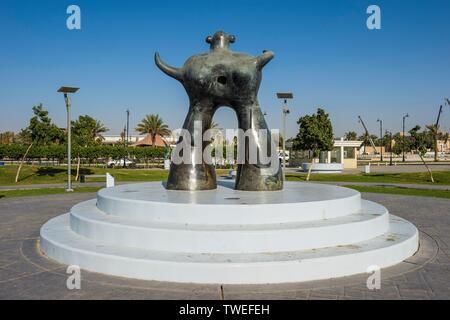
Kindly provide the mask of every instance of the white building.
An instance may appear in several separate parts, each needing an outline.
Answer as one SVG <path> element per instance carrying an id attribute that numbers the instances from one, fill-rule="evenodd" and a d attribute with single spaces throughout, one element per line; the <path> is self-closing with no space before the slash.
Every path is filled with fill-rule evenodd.
<path id="1" fill-rule="evenodd" d="M 109 145 L 114 144 L 123 143 L 123 136 L 119 134 L 120 135 L 103 135 L 104 139 L 102 142 L 103 144 L 107 144 Z M 135 143 L 145 138 L 145 135 L 131 135 L 130 134 L 129 139 L 130 144 L 131 144 Z"/>

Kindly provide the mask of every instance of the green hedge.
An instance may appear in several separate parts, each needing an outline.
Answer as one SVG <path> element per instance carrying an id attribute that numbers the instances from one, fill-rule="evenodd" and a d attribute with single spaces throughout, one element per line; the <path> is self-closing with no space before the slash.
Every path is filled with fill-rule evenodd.
<path id="1" fill-rule="evenodd" d="M 89 161 L 94 161 L 100 159 L 119 159 L 125 156 L 142 161 L 147 161 L 151 159 L 163 158 L 165 154 L 165 149 L 161 147 L 136 147 L 136 148 L 113 145 L 98 145 L 100 146 L 84 147 L 73 146 L 72 151 L 72 157 L 75 158 L 80 157 Z M 50 145 L 48 146 L 33 146 L 28 154 L 27 159 L 54 159 L 63 160 L 67 158 L 67 145 Z M 28 145 L 18 144 L 12 144 L 10 145 L 0 145 L 0 159 L 5 160 L 18 160 L 22 158 L 28 147 Z"/>

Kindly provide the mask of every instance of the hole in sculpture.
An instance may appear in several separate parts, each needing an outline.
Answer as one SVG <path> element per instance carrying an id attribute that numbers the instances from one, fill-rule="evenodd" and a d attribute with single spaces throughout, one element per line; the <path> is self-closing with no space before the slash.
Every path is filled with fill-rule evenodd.
<path id="1" fill-rule="evenodd" d="M 217 82 L 218 82 L 223 85 L 225 85 L 227 82 L 227 78 L 224 76 L 220 76 L 217 78 Z"/>

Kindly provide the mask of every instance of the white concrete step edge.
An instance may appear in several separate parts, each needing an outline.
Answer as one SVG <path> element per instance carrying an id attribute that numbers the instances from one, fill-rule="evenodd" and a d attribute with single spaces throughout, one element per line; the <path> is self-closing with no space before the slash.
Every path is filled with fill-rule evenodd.
<path id="1" fill-rule="evenodd" d="M 391 216 L 389 229 L 387 233 L 373 239 L 345 246 L 277 253 L 241 254 L 216 254 L 174 253 L 104 245 L 87 239 L 73 232 L 69 225 L 69 214 L 57 217 L 47 222 L 41 229 L 41 249 L 49 257 L 67 265 L 77 265 L 85 270 L 117 276 L 148 280 L 193 283 L 252 284 L 297 282 L 332 278 L 367 272 L 368 268 L 373 265 L 383 268 L 394 265 L 413 255 L 418 250 L 418 232 L 415 226 L 399 217 Z"/>
<path id="2" fill-rule="evenodd" d="M 351 214 L 357 212 L 361 209 L 361 196 L 359 192 L 346 188 L 321 184 L 311 184 L 287 182 L 284 190 L 268 192 L 250 192 L 233 190 L 219 186 L 218 190 L 210 190 L 193 193 L 188 191 L 166 191 L 159 182 L 124 185 L 112 188 L 103 189 L 98 192 L 97 201 L 98 208 L 107 214 L 126 218 L 130 220 L 141 221 L 155 221 L 171 223 L 206 224 L 251 224 L 257 220 L 262 224 L 284 223 L 296 221 L 310 221 L 334 218 Z"/>
<path id="3" fill-rule="evenodd" d="M 106 244 L 145 249 L 175 252 L 216 253 L 245 253 L 291 251 L 342 245 L 346 245 L 370 239 L 387 232 L 389 225 L 389 215 L 386 208 L 378 204 L 366 200 L 362 200 L 362 208 L 358 213 L 337 218 L 307 222 L 295 222 L 272 224 L 259 224 L 257 220 L 249 225 L 194 225 L 178 223 L 144 222 L 137 222 L 122 218 L 105 214 L 95 206 L 95 199 L 75 205 L 71 210 L 70 219 L 71 230 L 94 241 Z"/>

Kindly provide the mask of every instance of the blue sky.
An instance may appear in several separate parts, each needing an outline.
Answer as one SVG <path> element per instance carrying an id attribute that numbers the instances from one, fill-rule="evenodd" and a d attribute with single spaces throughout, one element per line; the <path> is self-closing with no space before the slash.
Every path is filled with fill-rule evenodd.
<path id="1" fill-rule="evenodd" d="M 160 72 L 153 64 L 153 53 L 158 50 L 166 62 L 180 67 L 190 55 L 209 50 L 204 37 L 222 29 L 238 37 L 231 49 L 258 55 L 264 49 L 272 50 L 277 55 L 265 69 L 259 96 L 262 109 L 267 112 L 268 123 L 273 128 L 279 128 L 281 121 L 280 103 L 275 96 L 276 91 L 292 91 L 296 97 L 290 104 L 291 112 L 288 123 L 288 135 L 294 135 L 297 130 L 296 122 L 300 115 L 313 112 L 320 105 L 330 113 L 337 137 L 350 130 L 362 132 L 356 116 L 361 115 L 372 132 L 378 134 L 377 118 L 383 118 L 385 129 L 400 131 L 402 114 L 409 112 L 408 126 L 433 123 L 444 96 L 450 96 L 450 0 L 409 1 L 399 0 L 273 1 L 230 0 L 224 1 L 167 1 L 31 0 L 1 0 L 0 8 L 0 131 L 11 130 L 17 131 L 27 125 L 33 105 L 42 102 L 58 125 L 65 126 L 65 111 L 63 99 L 56 91 L 60 85 L 74 85 L 82 88 L 73 98 L 73 115 L 88 114 L 99 119 L 110 129 L 110 134 L 118 134 L 125 124 L 125 109 L 130 108 L 132 127 L 147 113 L 158 113 L 173 129 L 181 127 L 188 108 L 187 96 L 180 84 Z M 366 29 L 366 8 L 371 4 L 380 5 L 382 15 L 382 30 Z M 81 7 L 82 29 L 71 31 L 66 28 L 66 9 L 72 3 Z M 238 125 L 231 110 L 224 108 L 219 110 L 214 119 L 221 127 L 234 128 Z M 445 107 L 441 127 L 450 131 L 450 107 Z"/>

